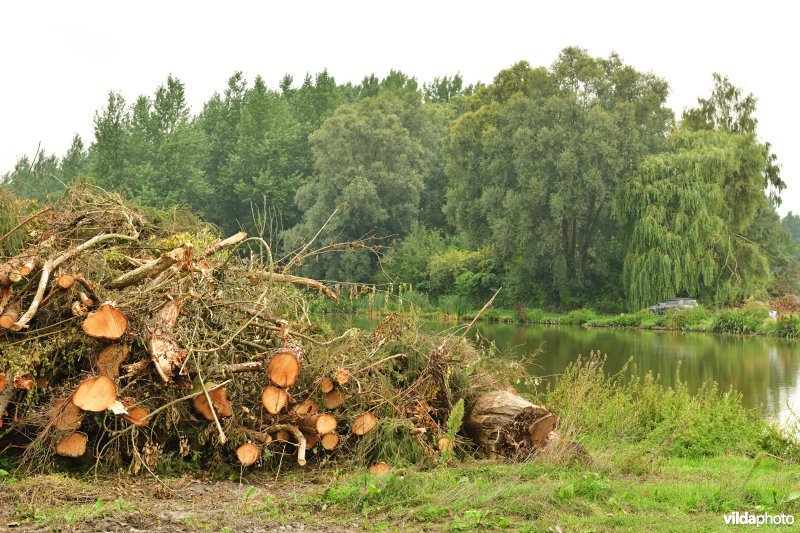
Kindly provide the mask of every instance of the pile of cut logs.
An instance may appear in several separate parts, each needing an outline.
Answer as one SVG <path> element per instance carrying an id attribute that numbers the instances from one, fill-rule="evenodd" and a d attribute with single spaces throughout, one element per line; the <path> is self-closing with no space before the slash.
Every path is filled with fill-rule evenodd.
<path id="1" fill-rule="evenodd" d="M 306 289 L 336 300 L 336 291 L 314 280 L 296 276 L 240 253 L 255 241 L 242 232 L 225 239 L 212 240 L 201 226 L 180 231 L 149 219 L 116 196 L 96 189 L 80 188 L 70 191 L 64 199 L 18 224 L 22 245 L 0 261 L 0 452 L 18 453 L 21 464 L 33 469 L 54 469 L 62 457 L 88 464 L 130 462 L 134 471 L 155 468 L 159 459 L 169 454 L 185 459 L 193 450 L 235 459 L 244 467 L 268 463 L 266 458 L 290 452 L 302 466 L 310 449 L 319 457 L 357 448 L 359 439 L 381 427 L 381 420 L 392 416 L 408 423 L 409 432 L 441 452 L 454 446 L 443 435 L 453 397 L 442 397 L 442 369 L 463 360 L 454 353 L 460 344 L 432 337 L 413 347 L 418 357 L 428 358 L 426 365 L 412 368 L 391 338 L 351 330 L 337 337 L 327 326 L 311 324 L 305 312 Z M 544 448 L 555 433 L 557 417 L 511 392 L 473 389 L 460 439 L 469 448 L 505 456 Z M 374 472 L 386 471 L 391 460 L 374 447 L 368 455 Z M 427 429 L 408 415 L 424 404 Z M 381 389 L 369 383 L 380 374 L 390 386 Z"/>

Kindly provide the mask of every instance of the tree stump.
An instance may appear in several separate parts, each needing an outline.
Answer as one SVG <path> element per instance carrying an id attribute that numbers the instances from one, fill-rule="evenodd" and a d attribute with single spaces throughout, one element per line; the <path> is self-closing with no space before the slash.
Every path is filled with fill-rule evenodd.
<path id="1" fill-rule="evenodd" d="M 464 427 L 469 436 L 487 453 L 493 457 L 501 457 L 518 456 L 522 453 L 528 454 L 544 447 L 551 438 L 551 433 L 556 427 L 558 418 L 545 408 L 534 404 L 509 391 L 502 390 L 486 393 L 479 397 L 464 423 Z"/>

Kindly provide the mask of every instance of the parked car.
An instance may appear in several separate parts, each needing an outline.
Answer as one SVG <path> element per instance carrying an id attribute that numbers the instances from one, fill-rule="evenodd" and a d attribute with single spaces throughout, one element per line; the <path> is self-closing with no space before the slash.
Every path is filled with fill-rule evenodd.
<path id="1" fill-rule="evenodd" d="M 671 310 L 682 310 L 696 307 L 698 304 L 695 299 L 685 298 L 673 298 L 671 299 L 667 299 L 649 307 L 647 309 L 654 313 L 661 314 Z"/>

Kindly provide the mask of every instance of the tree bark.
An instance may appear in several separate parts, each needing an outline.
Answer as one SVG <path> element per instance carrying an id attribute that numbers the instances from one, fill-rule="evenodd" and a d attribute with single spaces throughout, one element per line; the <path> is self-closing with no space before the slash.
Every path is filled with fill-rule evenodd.
<path id="1" fill-rule="evenodd" d="M 490 456 L 518 456 L 520 452 L 528 454 L 546 445 L 558 421 L 557 417 L 545 408 L 534 404 L 508 391 L 503 390 L 486 393 L 480 396 L 464 422 L 464 427 L 469 436 Z"/>

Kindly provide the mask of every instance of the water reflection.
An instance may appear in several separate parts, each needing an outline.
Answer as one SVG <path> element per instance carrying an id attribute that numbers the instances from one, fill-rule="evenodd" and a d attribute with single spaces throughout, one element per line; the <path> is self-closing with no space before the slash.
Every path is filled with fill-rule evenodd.
<path id="1" fill-rule="evenodd" d="M 715 380 L 723 391 L 731 387 L 741 392 L 746 406 L 759 409 L 763 417 L 786 420 L 791 405 L 800 410 L 800 343 L 777 338 L 634 330 L 592 329 L 569 326 L 554 327 L 480 323 L 473 333 L 495 344 L 502 353 L 516 358 L 531 353 L 541 347 L 543 351 L 529 368 L 531 373 L 542 376 L 560 374 L 577 356 L 595 350 L 607 355 L 607 372 L 619 372 L 630 358 L 634 363 L 630 371 L 642 376 L 650 371 L 661 376 L 666 385 L 674 385 L 678 376 L 694 392 L 704 381 Z M 339 327 L 356 326 L 371 330 L 377 321 L 359 317 L 334 317 L 333 322 Z M 429 322 L 424 327 L 434 330 L 448 329 L 452 324 Z"/>

